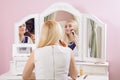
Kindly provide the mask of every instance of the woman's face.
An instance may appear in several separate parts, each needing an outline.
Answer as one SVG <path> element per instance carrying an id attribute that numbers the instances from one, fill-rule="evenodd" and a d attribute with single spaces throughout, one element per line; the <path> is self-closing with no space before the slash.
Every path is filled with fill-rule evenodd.
<path id="1" fill-rule="evenodd" d="M 24 34 L 26 31 L 26 26 L 23 25 L 19 27 L 19 34 Z"/>
<path id="2" fill-rule="evenodd" d="M 66 34 L 70 34 L 72 32 L 70 31 L 74 29 L 74 28 L 73 24 L 71 22 L 67 22 L 65 25 L 65 32 Z"/>

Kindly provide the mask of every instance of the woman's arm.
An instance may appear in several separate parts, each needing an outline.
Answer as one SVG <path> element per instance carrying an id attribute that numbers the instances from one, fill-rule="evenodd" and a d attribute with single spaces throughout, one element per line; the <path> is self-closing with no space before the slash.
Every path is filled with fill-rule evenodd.
<path id="1" fill-rule="evenodd" d="M 33 42 L 31 38 L 29 36 L 28 38 L 28 43 L 33 44 Z"/>
<path id="2" fill-rule="evenodd" d="M 75 43 L 77 48 L 78 46 L 78 37 L 75 33 L 73 40 Z"/>
<path id="3" fill-rule="evenodd" d="M 76 80 L 76 79 L 78 75 L 78 71 L 76 66 L 74 56 L 72 52 L 71 56 L 71 60 L 70 63 L 69 73 L 72 79 L 75 80 Z"/>
<path id="4" fill-rule="evenodd" d="M 25 66 L 22 77 L 23 77 L 24 80 L 35 80 L 35 76 L 33 72 L 34 66 L 34 52 L 32 52 Z"/>

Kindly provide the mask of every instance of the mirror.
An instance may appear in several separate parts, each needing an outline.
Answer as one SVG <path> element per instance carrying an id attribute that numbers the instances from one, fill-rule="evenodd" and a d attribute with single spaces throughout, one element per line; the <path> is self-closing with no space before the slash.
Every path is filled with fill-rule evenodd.
<path id="1" fill-rule="evenodd" d="M 106 55 L 105 50 L 105 26 L 106 28 L 105 24 L 98 19 L 94 16 L 88 15 L 84 15 L 85 23 L 86 23 L 84 28 L 87 33 L 83 33 L 85 34 L 84 37 L 85 35 L 85 40 L 84 45 L 85 43 L 85 49 L 86 47 L 85 52 L 87 54 L 84 54 L 85 56 L 84 55 L 85 61 L 98 62 L 105 62 L 106 57 L 104 56 Z"/>
<path id="2" fill-rule="evenodd" d="M 78 46 L 79 41 L 78 43 L 79 32 L 78 34 L 79 31 L 78 30 L 79 27 L 78 22 L 79 22 L 76 17 L 77 16 L 75 16 L 72 14 L 66 11 L 60 11 L 62 10 L 58 11 L 57 11 L 50 14 L 44 17 L 44 22 L 50 20 L 54 20 L 58 22 L 60 24 L 63 31 L 63 38 L 61 40 L 65 42 L 68 46 L 69 48 L 73 50 L 75 56 L 78 56 L 79 54 L 79 50 L 78 52 L 79 47 L 78 49 L 79 44 Z"/>
<path id="3" fill-rule="evenodd" d="M 102 31 L 101 33 L 101 27 L 99 27 L 97 23 L 91 19 L 87 19 L 87 25 L 88 33 L 87 31 L 88 35 L 87 33 L 88 37 L 88 52 L 87 57 L 100 58 L 102 57 L 101 52 L 102 48 L 101 50 L 102 45 L 101 47 L 101 42 L 102 36 L 101 38 L 102 34 L 101 36 Z"/>
<path id="4" fill-rule="evenodd" d="M 19 31 L 18 29 L 19 34 L 18 32 L 19 37 L 19 41 L 17 42 L 22 43 L 34 44 L 35 42 L 35 24 L 34 26 L 35 22 L 34 24 L 34 18 L 32 18 L 28 20 L 23 23 L 24 24 L 19 25 Z"/>
<path id="5" fill-rule="evenodd" d="M 83 36 L 82 29 L 82 14 L 76 9 L 70 5 L 66 3 L 55 3 L 55 4 L 51 6 L 40 14 L 40 25 L 39 30 L 40 28 L 39 34 L 41 34 L 41 29 L 45 21 L 50 20 L 54 20 L 58 22 L 58 24 L 59 22 L 61 26 L 63 31 L 63 38 L 60 40 L 63 41 L 67 44 L 67 46 L 73 50 L 76 62 L 77 61 L 82 61 L 82 52 L 83 54 L 82 50 L 83 52 L 82 47 L 83 49 L 82 42 L 83 38 L 81 37 Z M 40 35 L 39 38 L 40 40 Z"/>
<path id="6" fill-rule="evenodd" d="M 25 17 L 17 23 L 15 25 L 15 44 L 24 44 L 22 45 L 26 44 L 25 45 L 27 44 L 30 45 L 28 44 L 35 45 L 37 44 L 38 28 L 39 28 L 38 25 L 39 27 L 38 21 L 39 15 L 37 14 L 33 14 Z"/>

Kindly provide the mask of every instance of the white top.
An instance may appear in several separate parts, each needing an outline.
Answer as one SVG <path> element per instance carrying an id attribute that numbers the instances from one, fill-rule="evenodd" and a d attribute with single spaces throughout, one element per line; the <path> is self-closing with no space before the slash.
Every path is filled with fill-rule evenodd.
<path id="1" fill-rule="evenodd" d="M 41 80 L 68 80 L 68 74 L 70 62 L 71 53 L 71 49 L 67 48 L 69 47 L 63 47 L 58 45 L 55 45 L 51 46 L 46 46 L 42 48 L 39 48 L 35 50 L 35 57 L 34 55 L 35 62 L 35 73 L 36 79 Z"/>

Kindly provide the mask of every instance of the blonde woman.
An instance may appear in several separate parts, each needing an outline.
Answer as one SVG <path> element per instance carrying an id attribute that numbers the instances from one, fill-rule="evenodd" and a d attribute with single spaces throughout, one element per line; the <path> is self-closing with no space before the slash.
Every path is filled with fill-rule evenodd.
<path id="1" fill-rule="evenodd" d="M 23 25 L 19 26 L 19 43 L 31 43 L 29 44 L 33 43 L 30 37 L 28 36 L 26 36 L 24 35 L 26 31 L 26 25 L 25 24 L 21 24 Z"/>
<path id="2" fill-rule="evenodd" d="M 78 25 L 76 21 L 74 20 L 70 20 L 66 21 L 64 29 L 64 41 L 68 44 L 68 48 L 69 47 L 74 51 L 75 55 L 77 55 L 78 49 Z"/>
<path id="3" fill-rule="evenodd" d="M 62 33 L 61 26 L 55 21 L 46 21 L 43 26 L 41 31 L 41 35 L 39 44 L 37 49 L 32 52 L 30 58 L 28 60 L 23 72 L 23 78 L 24 80 L 35 79 L 36 77 L 36 80 L 68 80 L 68 73 L 69 73 L 72 79 L 75 80 L 77 77 L 78 72 L 77 71 L 76 67 L 72 50 L 67 47 L 63 47 L 61 43 L 61 41 L 59 41 L 62 37 Z M 33 74 L 33 70 L 34 68 L 34 72 Z"/>

